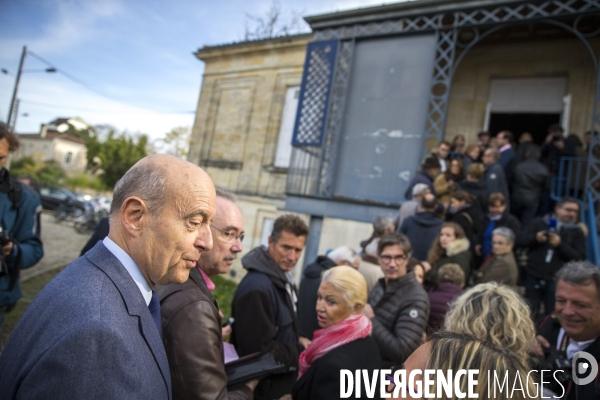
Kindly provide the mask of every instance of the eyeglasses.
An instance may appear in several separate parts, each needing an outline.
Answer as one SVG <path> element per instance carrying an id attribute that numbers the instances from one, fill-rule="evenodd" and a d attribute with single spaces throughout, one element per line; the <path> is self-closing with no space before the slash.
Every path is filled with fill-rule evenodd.
<path id="1" fill-rule="evenodd" d="M 578 213 L 579 211 L 578 209 L 570 208 L 563 207 L 563 210 L 567 212 L 574 213 Z"/>
<path id="2" fill-rule="evenodd" d="M 221 233 L 225 242 L 234 242 L 238 239 L 242 242 L 245 236 L 245 234 L 243 233 L 239 235 L 236 235 L 236 233 L 232 231 L 228 231 L 218 228 L 213 225 L 210 226 L 215 229 Z"/>
<path id="3" fill-rule="evenodd" d="M 393 259 L 396 263 L 400 263 L 402 261 L 407 259 L 407 256 L 405 255 L 399 255 L 393 256 L 387 255 L 384 255 L 380 256 L 380 258 L 383 262 L 387 264 L 388 263 Z"/>

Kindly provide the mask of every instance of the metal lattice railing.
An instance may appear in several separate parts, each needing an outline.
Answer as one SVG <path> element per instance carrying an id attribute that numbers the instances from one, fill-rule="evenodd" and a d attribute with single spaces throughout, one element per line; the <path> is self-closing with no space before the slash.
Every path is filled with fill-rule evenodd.
<path id="1" fill-rule="evenodd" d="M 315 40 L 340 39 L 345 39 L 401 33 L 432 31 L 452 27 L 468 27 L 548 18 L 569 16 L 584 13 L 592 13 L 600 11 L 600 0 L 553 0 L 542 2 L 538 1 L 518 2 L 510 4 L 492 5 L 485 7 L 480 7 L 446 13 L 442 12 L 386 20 L 381 22 L 372 22 L 319 30 L 315 32 Z M 443 17 L 450 17 L 449 21 Z"/>
<path id="2" fill-rule="evenodd" d="M 332 80 L 337 53 L 338 41 L 329 41 L 309 43 L 304 69 L 304 73 L 299 101 L 299 106 L 292 143 L 295 146 L 321 146 Z"/>

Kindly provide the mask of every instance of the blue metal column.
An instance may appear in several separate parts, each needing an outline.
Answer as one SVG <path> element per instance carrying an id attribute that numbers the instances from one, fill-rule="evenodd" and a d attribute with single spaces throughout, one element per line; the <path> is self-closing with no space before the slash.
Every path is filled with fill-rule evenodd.
<path id="1" fill-rule="evenodd" d="M 314 261 L 318 255 L 318 251 L 323 221 L 323 217 L 317 216 L 312 215 L 310 219 L 309 226 L 309 234 L 307 238 L 304 255 L 304 260 L 303 271 L 304 273 L 305 268 Z"/>

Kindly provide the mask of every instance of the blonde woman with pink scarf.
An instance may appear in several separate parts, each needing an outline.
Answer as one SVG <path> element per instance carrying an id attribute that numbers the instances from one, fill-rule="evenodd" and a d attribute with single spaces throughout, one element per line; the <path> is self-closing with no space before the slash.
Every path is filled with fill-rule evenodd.
<path id="1" fill-rule="evenodd" d="M 362 314 L 362 310 L 367 300 L 367 285 L 362 275 L 353 268 L 346 266 L 336 266 L 324 272 L 319 288 L 316 307 L 318 323 L 322 329 L 315 331 L 312 342 L 308 348 L 301 353 L 299 361 L 299 372 L 297 381 L 292 390 L 293 400 L 308 399 L 315 400 L 340 398 L 340 370 L 368 370 L 371 377 L 373 370 L 381 368 L 381 360 L 378 348 L 371 336 L 371 321 Z M 360 398 L 379 398 L 379 390 L 376 390 L 375 397 L 370 397 L 363 384 Z"/>

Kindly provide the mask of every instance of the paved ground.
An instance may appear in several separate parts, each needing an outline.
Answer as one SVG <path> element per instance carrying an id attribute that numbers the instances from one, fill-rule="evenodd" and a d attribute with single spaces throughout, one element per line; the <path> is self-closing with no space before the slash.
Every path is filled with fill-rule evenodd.
<path id="1" fill-rule="evenodd" d="M 78 257 L 81 250 L 87 241 L 89 237 L 77 234 L 73 227 L 73 221 L 56 222 L 52 213 L 44 213 L 42 216 L 42 239 L 44 247 L 44 257 L 34 267 L 21 271 L 21 281 L 25 281 L 44 272 L 66 265 Z"/>

